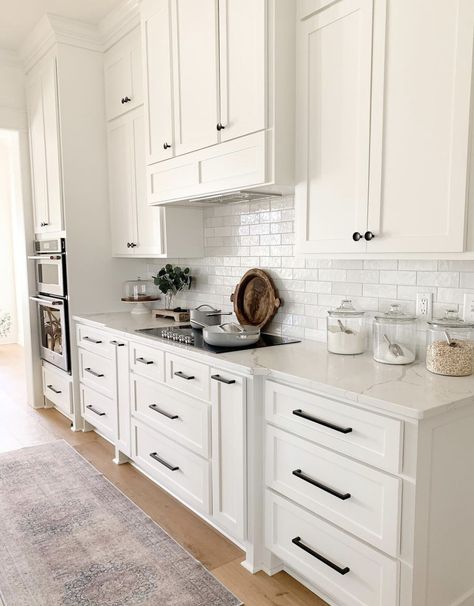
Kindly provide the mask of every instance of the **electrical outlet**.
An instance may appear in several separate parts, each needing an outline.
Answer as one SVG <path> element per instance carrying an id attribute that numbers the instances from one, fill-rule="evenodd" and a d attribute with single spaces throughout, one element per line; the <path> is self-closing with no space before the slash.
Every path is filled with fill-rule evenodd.
<path id="1" fill-rule="evenodd" d="M 416 313 L 417 317 L 426 321 L 431 320 L 433 311 L 433 293 L 417 293 L 416 300 Z"/>
<path id="2" fill-rule="evenodd" d="M 465 321 L 474 322 L 474 294 L 464 293 L 464 307 L 463 318 Z"/>

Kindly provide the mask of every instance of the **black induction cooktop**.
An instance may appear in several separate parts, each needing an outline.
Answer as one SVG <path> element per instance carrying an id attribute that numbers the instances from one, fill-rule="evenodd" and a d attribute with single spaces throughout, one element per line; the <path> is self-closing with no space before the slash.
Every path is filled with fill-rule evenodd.
<path id="1" fill-rule="evenodd" d="M 136 332 L 162 341 L 166 341 L 172 344 L 185 345 L 198 349 L 218 354 L 244 350 L 288 344 L 301 342 L 299 340 L 288 337 L 284 337 L 262 333 L 258 342 L 244 347 L 219 347 L 210 345 L 204 341 L 202 331 L 193 329 L 190 324 L 176 327 L 156 328 L 137 329 Z"/>

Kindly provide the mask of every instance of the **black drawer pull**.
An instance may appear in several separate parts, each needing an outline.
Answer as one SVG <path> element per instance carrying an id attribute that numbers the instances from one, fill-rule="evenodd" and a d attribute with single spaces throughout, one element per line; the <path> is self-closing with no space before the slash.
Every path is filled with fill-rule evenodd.
<path id="1" fill-rule="evenodd" d="M 218 374 L 211 376 L 211 379 L 227 384 L 235 384 L 236 382 L 235 380 L 231 379 L 227 379 Z"/>
<path id="2" fill-rule="evenodd" d="M 338 426 L 318 418 L 312 416 L 304 412 L 300 409 L 292 410 L 292 414 L 321 425 L 329 428 L 339 432 L 345 434 L 351 433 L 353 431 L 351 427 L 345 428 Z"/>
<path id="3" fill-rule="evenodd" d="M 156 452 L 152 452 L 149 456 L 164 466 L 171 471 L 175 471 L 179 470 L 179 466 L 174 466 L 170 464 L 164 460 L 159 457 Z"/>
<path id="4" fill-rule="evenodd" d="M 121 343 L 115 340 L 113 340 L 110 342 L 113 346 L 114 345 L 118 347 L 122 347 L 125 346 L 125 343 Z"/>
<path id="5" fill-rule="evenodd" d="M 47 385 L 47 388 L 56 394 L 60 394 L 63 392 L 59 390 L 58 390 L 53 387 L 53 385 Z"/>
<path id="6" fill-rule="evenodd" d="M 179 417 L 178 415 L 174 415 L 166 412 L 162 410 L 155 404 L 148 405 L 150 406 L 148 407 L 152 410 L 172 420 L 178 419 Z"/>
<path id="7" fill-rule="evenodd" d="M 106 413 L 104 412 L 102 412 L 96 409 L 91 405 L 88 405 L 85 407 L 99 416 L 106 416 Z"/>
<path id="8" fill-rule="evenodd" d="M 100 378 L 104 377 L 104 374 L 100 373 L 97 372 L 88 367 L 88 368 L 83 369 L 90 374 L 98 378 Z"/>
<path id="9" fill-rule="evenodd" d="M 304 473 L 303 473 L 301 469 L 297 469 L 291 472 L 293 475 L 311 484 L 332 495 L 342 500 L 346 500 L 351 498 L 351 494 L 347 493 L 343 494 L 325 485 L 320 483 Z"/>
<path id="10" fill-rule="evenodd" d="M 84 339 L 82 340 L 90 342 L 94 344 L 100 344 L 103 342 L 100 340 L 96 340 L 90 337 L 86 336 L 82 338 Z"/>
<path id="11" fill-rule="evenodd" d="M 154 364 L 154 361 L 150 360 L 146 360 L 146 359 L 142 357 L 138 357 L 136 360 L 136 361 L 145 365 L 150 365 Z"/>
<path id="12" fill-rule="evenodd" d="M 311 555 L 326 565 L 340 574 L 344 575 L 350 572 L 350 568 L 346 567 L 342 568 L 327 559 L 306 545 L 302 542 L 300 537 L 296 537 L 292 539 L 292 543 L 298 547 Z"/>
<path id="13" fill-rule="evenodd" d="M 187 380 L 191 380 L 195 378 L 195 377 L 191 375 L 187 375 L 181 371 L 176 371 L 178 372 L 174 372 L 174 375 L 183 379 Z"/>

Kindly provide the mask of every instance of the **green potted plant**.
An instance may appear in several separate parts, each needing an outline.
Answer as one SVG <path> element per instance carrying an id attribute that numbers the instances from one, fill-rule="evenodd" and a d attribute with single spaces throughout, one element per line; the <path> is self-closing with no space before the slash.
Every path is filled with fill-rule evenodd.
<path id="1" fill-rule="evenodd" d="M 176 294 L 191 287 L 192 281 L 192 277 L 190 273 L 190 269 L 187 267 L 183 269 L 180 267 L 167 264 L 153 277 L 154 283 L 165 296 L 165 309 L 173 309 L 173 300 Z"/>

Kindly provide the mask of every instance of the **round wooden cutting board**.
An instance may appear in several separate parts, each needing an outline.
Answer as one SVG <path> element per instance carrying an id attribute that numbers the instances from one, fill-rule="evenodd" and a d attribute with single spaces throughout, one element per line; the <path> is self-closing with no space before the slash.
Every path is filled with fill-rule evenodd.
<path id="1" fill-rule="evenodd" d="M 234 312 L 241 325 L 252 325 L 261 328 L 268 324 L 276 313 L 281 303 L 276 289 L 270 276 L 264 271 L 257 268 L 253 268 L 246 272 L 236 287 L 234 292 L 230 298 L 233 303 Z"/>

